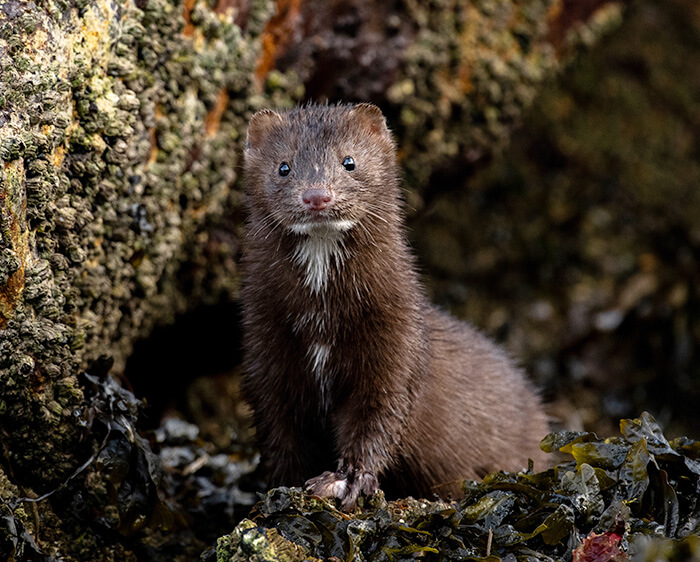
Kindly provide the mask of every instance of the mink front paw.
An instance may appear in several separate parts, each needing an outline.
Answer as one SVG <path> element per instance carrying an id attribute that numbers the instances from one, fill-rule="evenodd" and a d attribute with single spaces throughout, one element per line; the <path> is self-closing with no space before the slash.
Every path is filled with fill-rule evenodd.
<path id="1" fill-rule="evenodd" d="M 322 497 L 335 497 L 341 500 L 341 507 L 345 512 L 353 509 L 360 494 L 370 496 L 376 493 L 378 489 L 378 482 L 376 476 L 372 473 L 355 469 L 350 469 L 336 472 L 327 471 L 307 481 L 305 487 L 310 493 Z"/>

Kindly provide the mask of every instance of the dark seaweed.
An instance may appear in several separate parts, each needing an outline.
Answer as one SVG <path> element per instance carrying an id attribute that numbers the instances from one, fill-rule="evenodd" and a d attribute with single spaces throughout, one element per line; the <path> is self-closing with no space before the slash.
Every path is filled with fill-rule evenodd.
<path id="1" fill-rule="evenodd" d="M 700 461 L 700 443 L 684 437 L 669 442 L 652 416 L 644 412 L 639 418 L 620 421 L 621 436 L 602 440 L 592 433 L 561 432 L 548 435 L 541 444 L 544 451 L 570 453 L 574 459 L 538 474 L 529 470 L 518 474 L 492 473 L 481 482 L 467 481 L 464 485 L 465 498 L 458 502 L 404 500 L 386 503 L 380 493 L 352 514 L 341 513 L 332 502 L 308 496 L 297 489 L 279 488 L 270 491 L 231 535 L 219 539 L 217 555 L 220 560 L 268 559 L 289 560 L 317 559 L 391 561 L 419 558 L 430 560 L 513 560 L 626 560 L 633 556 L 653 556 L 655 560 L 687 559 L 700 554 Z"/>

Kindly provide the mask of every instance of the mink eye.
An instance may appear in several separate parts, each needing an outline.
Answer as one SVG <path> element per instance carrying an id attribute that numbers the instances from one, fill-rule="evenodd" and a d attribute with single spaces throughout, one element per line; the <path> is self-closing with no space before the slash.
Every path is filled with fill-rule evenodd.
<path id="1" fill-rule="evenodd" d="M 280 164 L 278 171 L 280 176 L 286 176 L 290 173 L 291 169 L 291 168 L 287 162 L 284 162 Z"/>
<path id="2" fill-rule="evenodd" d="M 355 170 L 355 162 L 353 158 L 349 156 L 348 156 L 343 159 L 342 166 L 343 166 L 345 170 L 350 172 Z"/>

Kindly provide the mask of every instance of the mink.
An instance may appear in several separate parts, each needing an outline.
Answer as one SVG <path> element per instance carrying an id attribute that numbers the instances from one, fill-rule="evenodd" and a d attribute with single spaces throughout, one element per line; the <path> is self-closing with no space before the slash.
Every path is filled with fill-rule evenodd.
<path id="1" fill-rule="evenodd" d="M 248 217 L 242 264 L 244 276 L 241 292 L 243 314 L 244 390 L 250 402 L 265 471 L 270 485 L 304 486 L 315 495 L 340 498 L 343 509 L 352 509 L 360 495 L 372 495 L 380 487 L 392 496 L 459 497 L 463 479 L 478 478 L 495 469 L 515 471 L 525 468 L 531 458 L 541 467 L 545 459 L 538 441 L 547 434 L 547 419 L 537 394 L 523 373 L 498 346 L 466 322 L 456 320 L 432 305 L 425 295 L 405 233 L 396 146 L 380 108 L 364 104 L 310 105 L 283 112 L 262 109 L 253 115 L 248 127 L 244 169 Z"/>

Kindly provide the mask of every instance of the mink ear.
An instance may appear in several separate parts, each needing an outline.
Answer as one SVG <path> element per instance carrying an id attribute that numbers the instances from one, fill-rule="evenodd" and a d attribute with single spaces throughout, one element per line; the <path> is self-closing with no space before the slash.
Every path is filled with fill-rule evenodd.
<path id="1" fill-rule="evenodd" d="M 376 105 L 369 103 L 361 103 L 354 106 L 351 111 L 351 115 L 355 116 L 361 122 L 364 127 L 377 134 L 382 135 L 388 135 L 389 133 L 385 118 L 380 109 Z"/>
<path id="2" fill-rule="evenodd" d="M 258 147 L 270 133 L 275 126 L 281 124 L 282 118 L 280 114 L 270 109 L 263 109 L 256 112 L 251 118 L 248 125 L 246 141 L 246 147 Z"/>

